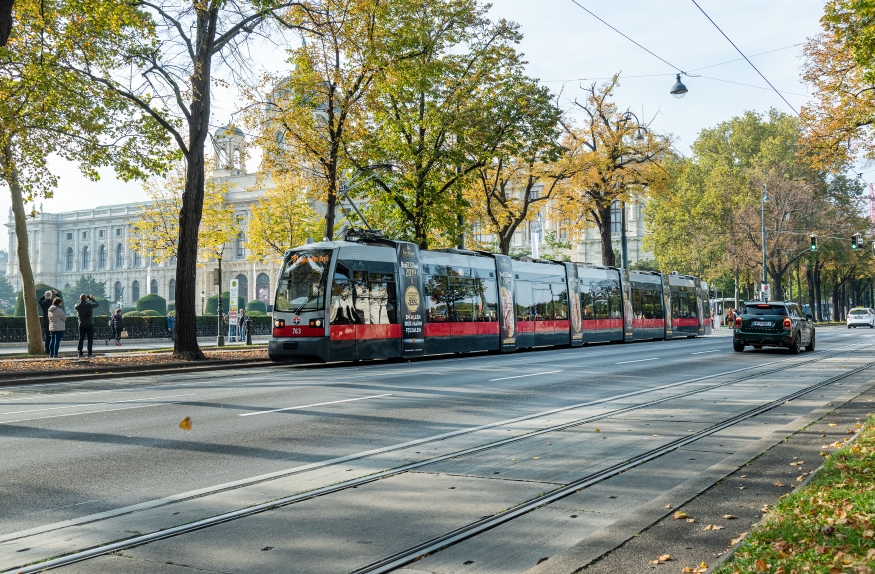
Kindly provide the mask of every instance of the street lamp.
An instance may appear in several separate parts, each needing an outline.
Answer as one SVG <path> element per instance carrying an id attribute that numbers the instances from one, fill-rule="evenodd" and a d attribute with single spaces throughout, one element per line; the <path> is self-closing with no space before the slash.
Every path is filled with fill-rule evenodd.
<path id="1" fill-rule="evenodd" d="M 766 259 L 766 234 L 764 214 L 765 202 L 770 201 L 767 191 L 766 184 L 762 184 L 761 205 L 761 230 L 762 252 L 762 278 L 761 301 L 768 301 L 768 285 Z"/>
<path id="2" fill-rule="evenodd" d="M 682 83 L 681 79 L 681 75 L 679 72 L 676 76 L 676 82 L 671 88 L 670 92 L 674 97 L 679 99 L 684 97 L 684 96 L 688 91 L 687 87 Z"/>
<path id="3" fill-rule="evenodd" d="M 203 290 L 201 293 L 202 311 L 201 315 L 203 316 L 205 311 L 205 293 Z"/>
<path id="4" fill-rule="evenodd" d="M 222 316 L 223 315 L 222 298 L 222 257 L 220 253 L 218 257 L 218 267 L 217 278 L 218 290 L 217 313 L 217 347 L 223 347 L 225 342 L 224 340 Z"/>

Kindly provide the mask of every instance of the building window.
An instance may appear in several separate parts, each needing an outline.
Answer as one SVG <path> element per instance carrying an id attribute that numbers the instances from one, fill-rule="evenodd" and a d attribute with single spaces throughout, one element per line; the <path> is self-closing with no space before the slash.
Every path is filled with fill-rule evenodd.
<path id="1" fill-rule="evenodd" d="M 261 301 L 266 305 L 271 305 L 270 296 L 270 283 L 269 276 L 264 273 L 260 273 L 256 279 L 256 298 Z"/>
<path id="2" fill-rule="evenodd" d="M 236 253 L 237 257 L 243 257 L 244 255 L 245 237 L 243 232 L 240 232 L 237 238 L 236 245 Z"/>
<path id="3" fill-rule="evenodd" d="M 156 295 L 158 295 L 158 282 L 156 279 L 152 279 L 150 283 L 150 289 L 149 294 Z"/>
<path id="4" fill-rule="evenodd" d="M 122 282 L 116 281 L 114 285 L 114 300 L 117 302 L 121 301 L 123 293 Z"/>
<path id="5" fill-rule="evenodd" d="M 116 231 L 115 235 L 118 237 L 120 237 L 121 236 L 122 230 L 121 228 L 118 228 L 114 231 Z"/>
<path id="6" fill-rule="evenodd" d="M 559 239 L 563 239 L 563 240 L 568 238 L 569 230 L 570 225 L 571 221 L 567 219 L 560 221 L 559 226 Z"/>
<path id="7" fill-rule="evenodd" d="M 124 249 L 122 244 L 117 244 L 116 251 L 116 267 L 121 269 L 124 265 Z"/>
<path id="8" fill-rule="evenodd" d="M 83 231 L 82 233 L 82 237 L 83 239 L 87 239 L 87 231 Z"/>
<path id="9" fill-rule="evenodd" d="M 107 250 L 105 245 L 101 245 L 99 248 L 99 252 L 98 265 L 99 269 L 105 269 L 107 265 Z"/>
<path id="10" fill-rule="evenodd" d="M 175 279 L 171 279 L 169 282 L 168 293 L 168 301 L 175 301 L 176 281 Z"/>
<path id="11" fill-rule="evenodd" d="M 88 246 L 84 246 L 82 250 L 82 270 L 90 270 L 90 250 Z"/>
<path id="12" fill-rule="evenodd" d="M 72 232 L 68 232 L 66 235 L 66 239 L 68 240 L 72 240 L 73 238 L 73 236 Z"/>
<path id="13" fill-rule="evenodd" d="M 72 248 L 68 248 L 66 254 L 65 263 L 65 267 L 67 271 L 73 271 L 74 253 Z"/>
<path id="14" fill-rule="evenodd" d="M 133 266 L 136 267 L 140 267 L 142 263 L 142 258 L 140 253 L 135 251 L 133 257 Z"/>
<path id="15" fill-rule="evenodd" d="M 611 222 L 611 233 L 617 235 L 621 233 L 622 217 L 622 208 L 620 202 L 614 201 L 611 206 L 610 214 Z"/>
<path id="16" fill-rule="evenodd" d="M 135 303 L 140 297 L 139 296 L 140 286 L 139 281 L 135 280 L 132 284 L 131 289 L 131 303 Z"/>
<path id="17" fill-rule="evenodd" d="M 103 238 L 105 235 L 105 231 L 103 230 L 99 230 L 99 238 Z"/>
<path id="18" fill-rule="evenodd" d="M 247 276 L 243 274 L 239 274 L 236 278 L 238 282 L 238 295 L 243 301 L 244 305 L 249 301 L 248 292 L 248 281 Z"/>

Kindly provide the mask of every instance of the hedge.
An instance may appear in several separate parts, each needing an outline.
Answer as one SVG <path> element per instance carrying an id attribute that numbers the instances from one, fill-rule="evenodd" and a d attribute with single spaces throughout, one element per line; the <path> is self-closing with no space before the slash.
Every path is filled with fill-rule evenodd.
<path id="1" fill-rule="evenodd" d="M 266 313 L 266 305 L 262 301 L 258 300 L 251 300 L 246 305 L 246 309 L 247 313 L 257 312 Z"/>
<path id="2" fill-rule="evenodd" d="M 216 315 L 217 311 L 218 299 L 217 295 L 213 295 L 206 300 L 205 315 Z M 230 294 L 229 290 L 222 293 L 222 304 L 223 314 L 227 314 L 229 310 Z M 245 308 L 245 302 L 243 297 L 238 297 L 238 308 Z"/>
<path id="3" fill-rule="evenodd" d="M 37 302 L 42 297 L 45 292 L 53 289 L 57 292 L 57 296 L 63 297 L 62 291 L 51 286 L 42 283 L 38 283 L 35 285 Z M 24 317 L 24 311 L 23 292 L 19 291 L 17 295 L 16 301 L 13 312 L 13 315 L 17 317 Z M 41 317 L 43 312 L 39 309 L 38 309 Z M 65 307 L 68 303 L 65 299 L 64 303 Z"/>
<path id="4" fill-rule="evenodd" d="M 166 319 L 162 317 L 125 317 L 124 322 L 130 338 L 138 339 L 147 338 L 170 338 L 166 326 Z M 25 317 L 12 317 L 0 316 L 0 342 L 9 342 L 22 343 L 26 342 Z M 216 317 L 196 317 L 197 335 L 201 337 L 216 336 Z M 109 316 L 94 316 L 95 340 L 105 339 L 111 336 L 111 330 L 108 324 Z M 252 317 L 253 335 L 271 335 L 271 317 Z M 78 320 L 74 317 L 68 317 L 64 340 L 78 339 Z M 222 330 L 227 334 L 227 324 Z"/>
<path id="5" fill-rule="evenodd" d="M 136 310 L 141 312 L 150 310 L 156 312 L 160 315 L 166 315 L 167 311 L 166 300 L 158 295 L 154 294 L 149 294 L 142 297 L 136 301 Z"/>

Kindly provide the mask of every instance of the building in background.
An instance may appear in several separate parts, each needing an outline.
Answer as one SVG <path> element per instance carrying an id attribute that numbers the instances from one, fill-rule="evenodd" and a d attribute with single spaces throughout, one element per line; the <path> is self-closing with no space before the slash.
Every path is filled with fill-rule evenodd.
<path id="1" fill-rule="evenodd" d="M 80 275 L 91 274 L 99 282 L 104 282 L 107 298 L 114 304 L 120 302 L 125 306 L 133 306 L 139 298 L 149 294 L 157 294 L 173 304 L 176 299 L 176 271 L 175 258 L 159 263 L 153 262 L 148 255 L 133 248 L 127 241 L 131 232 L 130 222 L 137 219 L 141 204 L 132 203 L 59 213 L 40 213 L 27 222 L 31 262 L 36 283 L 43 283 L 64 290 L 70 289 Z M 226 199 L 243 218 L 243 233 L 226 248 L 222 263 L 224 291 L 228 290 L 231 279 L 238 279 L 240 296 L 247 301 L 257 299 L 270 306 L 279 268 L 277 264 L 252 262 L 246 259 L 245 229 L 251 205 L 257 201 L 268 187 L 258 185 L 255 175 L 247 173 L 243 159 L 245 139 L 243 132 L 235 128 L 219 128 L 215 134 L 217 162 L 211 178 L 228 184 Z M 1 267 L 15 290 L 22 289 L 16 256 L 16 240 L 11 210 L 7 224 L 9 256 Z M 197 268 L 199 290 L 195 297 L 206 299 L 218 291 L 209 278 L 217 265 L 217 261 L 201 261 Z M 198 310 L 202 309 L 203 301 L 195 302 Z"/>
<path id="2" fill-rule="evenodd" d="M 9 258 L 8 252 L 4 250 L 0 250 L 0 276 L 6 275 L 7 271 L 7 266 Z"/>

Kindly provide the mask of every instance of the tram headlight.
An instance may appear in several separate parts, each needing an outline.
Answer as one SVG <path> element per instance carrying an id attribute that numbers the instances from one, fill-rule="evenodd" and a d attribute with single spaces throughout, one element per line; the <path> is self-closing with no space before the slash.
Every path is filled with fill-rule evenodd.
<path id="1" fill-rule="evenodd" d="M 274 328 L 283 328 L 285 325 L 285 321 L 282 319 L 275 319 L 274 322 Z"/>
<path id="2" fill-rule="evenodd" d="M 320 319 L 313 319 L 309 320 L 309 326 L 312 328 L 321 328 L 323 325 L 323 321 Z"/>

